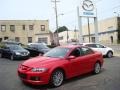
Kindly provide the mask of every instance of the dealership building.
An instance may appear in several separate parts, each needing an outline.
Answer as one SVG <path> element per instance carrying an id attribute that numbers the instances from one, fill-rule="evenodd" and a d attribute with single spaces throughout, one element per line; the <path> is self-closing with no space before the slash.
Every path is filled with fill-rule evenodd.
<path id="1" fill-rule="evenodd" d="M 118 42 L 118 40 L 120 40 L 119 36 L 120 34 L 119 35 L 120 31 L 120 17 L 110 17 L 112 18 L 103 19 L 105 20 L 98 21 L 98 32 L 99 42 L 105 44 L 117 44 Z M 82 26 L 82 34 L 83 42 L 86 43 L 91 42 L 95 42 L 95 33 L 94 24 L 92 23 L 90 23 L 89 27 L 90 29 L 90 33 L 88 30 L 88 25 L 86 25 Z M 74 41 L 79 41 L 79 32 L 78 30 L 76 31 L 68 31 L 69 34 L 68 35 L 69 38 L 68 39 L 69 43 L 71 41 L 72 43 L 74 39 Z M 67 43 L 67 38 L 66 34 L 67 36 L 67 31 L 66 31 L 59 33 L 60 42 L 61 44 L 66 43 Z M 89 40 L 90 37 L 90 42 Z"/>

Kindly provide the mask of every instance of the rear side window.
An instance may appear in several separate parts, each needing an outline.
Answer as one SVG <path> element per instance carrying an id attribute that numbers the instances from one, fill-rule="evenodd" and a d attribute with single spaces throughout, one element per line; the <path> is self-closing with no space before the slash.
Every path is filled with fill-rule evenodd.
<path id="1" fill-rule="evenodd" d="M 93 49 L 92 51 L 91 49 L 86 47 L 82 47 L 80 51 L 81 51 L 81 55 L 85 55 L 92 54 L 93 53 Z"/>
<path id="2" fill-rule="evenodd" d="M 96 45 L 97 44 L 86 44 L 88 45 L 84 45 L 90 47 L 97 48 Z"/>

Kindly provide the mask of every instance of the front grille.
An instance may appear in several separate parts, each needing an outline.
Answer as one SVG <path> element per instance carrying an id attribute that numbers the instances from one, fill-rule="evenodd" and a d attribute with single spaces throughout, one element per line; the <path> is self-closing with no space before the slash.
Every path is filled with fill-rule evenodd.
<path id="1" fill-rule="evenodd" d="M 27 75 L 19 72 L 18 73 L 20 77 L 20 78 L 25 79 L 27 79 Z"/>
<path id="2" fill-rule="evenodd" d="M 27 56 L 29 54 L 26 52 L 21 52 L 22 57 L 23 56 Z"/>

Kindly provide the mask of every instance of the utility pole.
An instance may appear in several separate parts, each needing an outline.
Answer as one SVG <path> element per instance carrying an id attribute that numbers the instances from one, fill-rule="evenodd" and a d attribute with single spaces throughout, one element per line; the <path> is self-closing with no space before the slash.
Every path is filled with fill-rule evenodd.
<path id="1" fill-rule="evenodd" d="M 61 2 L 60 1 L 54 0 L 55 1 L 50 1 L 53 2 L 55 5 L 55 12 L 56 20 L 56 24 L 57 36 L 56 34 L 57 38 L 56 37 L 57 40 L 57 45 L 59 45 L 59 40 L 58 27 L 58 19 L 57 6 L 57 2 Z"/>

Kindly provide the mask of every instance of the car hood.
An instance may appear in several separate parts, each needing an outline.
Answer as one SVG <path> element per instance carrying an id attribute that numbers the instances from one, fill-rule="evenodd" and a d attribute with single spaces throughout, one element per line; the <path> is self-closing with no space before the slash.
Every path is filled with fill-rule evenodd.
<path id="1" fill-rule="evenodd" d="M 30 67 L 34 68 L 33 67 L 35 68 L 36 67 L 44 67 L 52 64 L 55 65 L 53 64 L 62 60 L 59 58 L 55 58 L 47 57 L 39 56 L 34 58 L 33 58 L 26 61 L 21 65 L 27 66 Z"/>
<path id="2" fill-rule="evenodd" d="M 13 50 L 13 52 L 27 52 L 29 51 L 22 49 L 24 50 Z"/>

